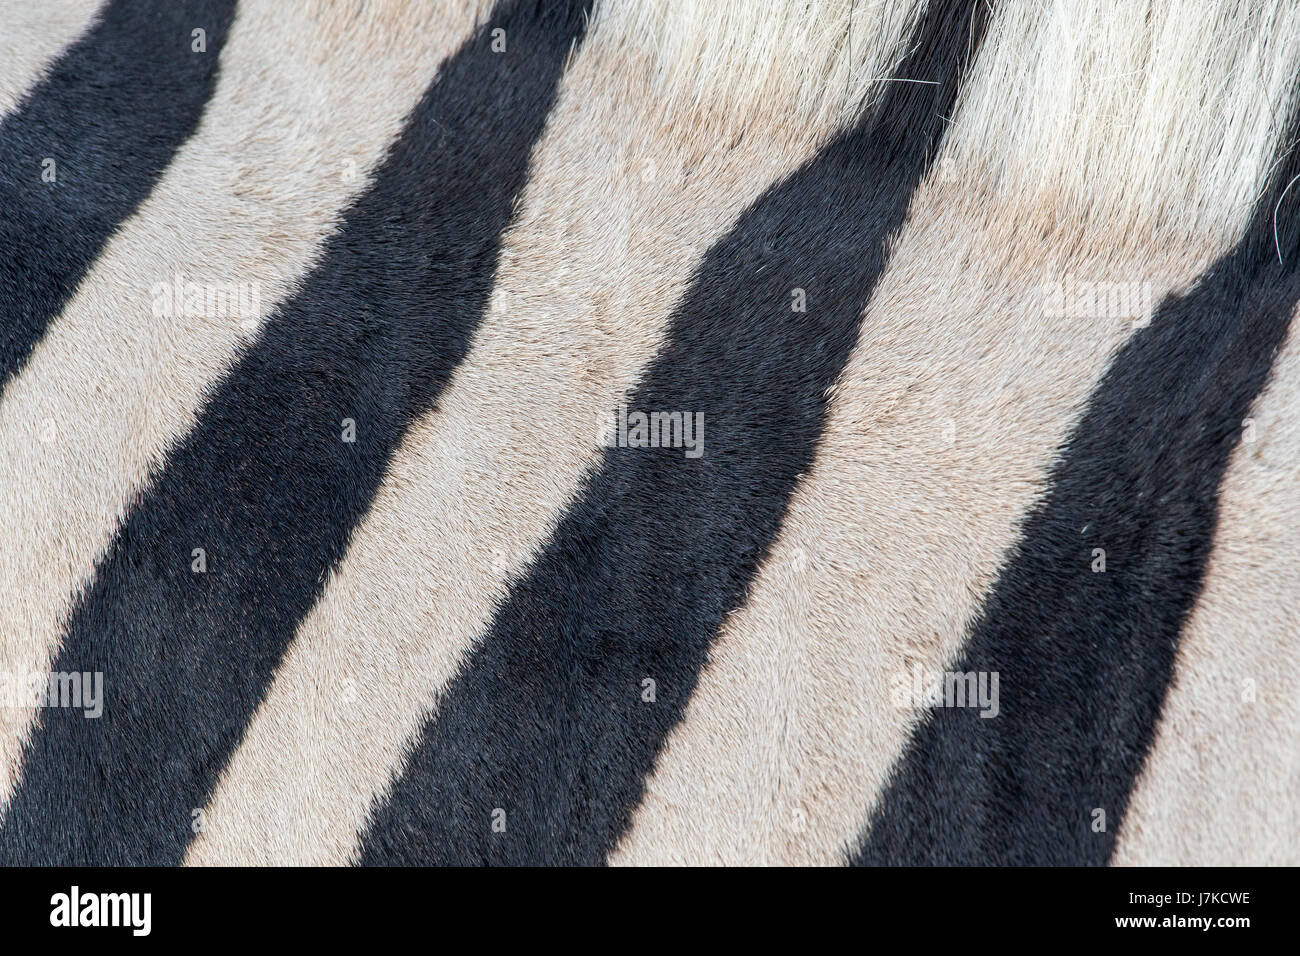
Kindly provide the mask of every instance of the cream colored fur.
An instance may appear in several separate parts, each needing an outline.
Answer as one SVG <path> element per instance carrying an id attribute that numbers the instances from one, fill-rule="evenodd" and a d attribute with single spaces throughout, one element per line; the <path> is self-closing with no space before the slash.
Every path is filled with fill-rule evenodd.
<path id="1" fill-rule="evenodd" d="M 0 22 L 3 26 L 3 53 L 0 57 L 0 118 L 16 106 L 23 96 L 37 85 L 59 53 L 72 44 L 92 27 L 102 0 L 45 0 L 39 4 L 26 0 L 4 0 L 0 5 Z"/>
<path id="2" fill-rule="evenodd" d="M 181 273 L 193 280 L 259 282 L 262 310 L 270 310 L 310 266 L 344 203 L 362 187 L 441 61 L 471 31 L 477 14 L 474 4 L 419 6 L 305 3 L 291 17 L 277 0 L 243 0 L 224 49 L 219 84 L 194 137 L 183 146 L 146 202 L 123 224 L 0 400 L 0 608 L 0 671 L 20 676 L 49 669 L 72 598 L 90 577 L 128 503 L 172 445 L 191 427 L 206 391 L 254 336 L 257 326 L 227 319 L 162 318 L 152 314 L 151 286 Z M 35 713 L 31 707 L 0 707 L 0 806 L 13 788 L 15 764 Z"/>
<path id="3" fill-rule="evenodd" d="M 889 682 L 917 665 L 932 673 L 953 657 L 1030 505 L 1040 496 L 1054 455 L 1111 356 L 1133 331 L 1132 320 L 1045 315 L 1042 287 L 1069 274 L 1081 280 L 1149 282 L 1153 301 L 1190 283 L 1240 233 L 1278 144 L 1275 117 L 1286 114 L 1296 73 L 1296 10 L 1262 16 L 1237 8 L 1235 21 L 1206 5 L 1058 3 L 1028 10 L 1013 4 L 996 17 L 935 174 L 917 197 L 889 269 L 866 312 L 859 346 L 834 393 L 832 416 L 815 464 L 795 495 L 780 538 L 749 600 L 714 644 L 711 663 L 649 780 L 646 797 L 613 860 L 619 863 L 834 863 L 856 842 L 882 783 L 917 722 L 918 712 L 891 705 Z M 1268 99 L 1242 99 L 1236 58 L 1257 56 L 1275 67 Z M 1135 43 L 1145 30 L 1197 39 Z M 1179 103 L 1206 104 L 1192 118 L 1168 119 Z M 1120 73 L 1131 76 L 1123 96 L 1112 87 Z"/>
<path id="4" fill-rule="evenodd" d="M 1238 238 L 1268 177 L 1300 79 L 1300 5 L 1276 1 L 1048 0 L 999 4 L 931 176 L 918 192 L 831 403 L 827 431 L 748 599 L 719 634 L 684 719 L 669 737 L 613 863 L 837 863 L 861 835 L 878 792 L 920 715 L 890 702 L 887 683 L 916 664 L 933 671 L 952 659 L 1098 378 L 1141 318 L 1049 314 L 1043 287 L 1065 279 L 1148 283 L 1150 303 L 1186 287 Z M 435 410 L 411 426 L 366 517 L 297 634 L 212 799 L 187 864 L 342 864 L 353 857 L 370 808 L 400 773 L 421 724 L 598 459 L 597 420 L 637 383 L 703 253 L 767 187 L 796 169 L 891 82 L 928 80 L 895 73 L 921 2 L 602 0 L 567 72 L 503 249 L 492 306 Z M 260 283 L 264 314 L 295 289 L 426 86 L 491 5 L 485 0 L 427 4 L 242 0 L 203 121 L 144 204 L 120 228 L 0 402 L 0 672 L 48 669 L 71 606 L 152 470 L 193 425 L 205 395 L 257 332 L 229 320 L 163 319 L 150 314 L 150 286 L 174 277 Z M 1165 716 L 1119 837 L 1118 863 L 1298 862 L 1300 562 L 1300 349 L 1295 331 L 1228 473 L 1206 587 L 1185 633 Z M 94 2 L 0 8 L 18 43 L 0 59 L 0 112 L 13 106 L 61 49 L 89 26 Z M 0 807 L 8 797 L 35 711 L 0 707 Z"/>
<path id="5" fill-rule="evenodd" d="M 1300 865 L 1300 610 L 1295 599 L 1300 593 L 1300 346 L 1300 334 L 1294 319 L 1287 346 L 1277 359 L 1272 380 L 1243 425 L 1243 443 L 1237 449 L 1221 489 L 1218 526 L 1204 591 L 1182 636 L 1176 672 L 1158 734 L 1120 830 L 1114 862 L 1121 865 Z"/>
<path id="6" fill-rule="evenodd" d="M 206 829 L 193 844 L 186 861 L 195 864 L 336 864 L 348 861 L 372 800 L 384 794 L 441 690 L 487 626 L 510 580 L 542 546 L 598 454 L 598 422 L 631 386 L 661 343 L 663 329 L 701 254 L 770 183 L 794 169 L 835 126 L 835 109 L 826 108 L 792 136 L 783 112 L 757 108 L 740 136 L 734 115 L 712 98 L 720 78 L 643 27 L 647 12 L 634 4 L 608 4 L 575 58 L 535 156 L 518 223 L 507 235 L 492 308 L 435 412 L 415 424 L 392 461 L 389 477 L 317 606 L 304 621 L 268 695 L 208 808 Z M 883 69 L 902 21 L 880 23 L 890 36 L 863 38 L 863 69 Z M 754 21 L 771 32 L 792 24 L 793 8 Z M 676 75 L 680 97 L 661 101 L 663 76 Z"/>

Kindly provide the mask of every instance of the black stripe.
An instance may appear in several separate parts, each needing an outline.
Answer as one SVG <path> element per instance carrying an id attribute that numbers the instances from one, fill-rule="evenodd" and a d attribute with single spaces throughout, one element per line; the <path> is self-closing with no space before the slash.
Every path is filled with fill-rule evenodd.
<path id="1" fill-rule="evenodd" d="M 23 777 L 0 833 L 0 863 L 151 864 L 179 862 L 192 835 L 191 813 L 202 807 L 267 688 L 297 625 L 320 592 L 326 574 L 344 553 L 351 531 L 367 510 L 406 427 L 429 409 L 464 355 L 487 301 L 501 241 L 558 86 L 564 63 L 585 25 L 586 3 L 544 3 L 504 2 L 469 42 L 443 65 L 366 194 L 353 205 L 301 291 L 270 317 L 258 340 L 210 397 L 199 421 L 128 516 L 92 587 L 77 606 L 54 671 L 103 671 L 107 701 L 102 718 L 85 720 L 80 711 L 47 709 L 25 758 Z M 191 573 L 191 551 L 206 548 L 208 572 Z M 491 30 L 506 30 L 507 52 L 493 52 Z M 343 418 L 355 420 L 355 444 L 341 441 Z"/>
<path id="2" fill-rule="evenodd" d="M 861 864 L 1106 864 L 1134 782 L 1151 744 L 1172 671 L 1181 630 L 1201 589 L 1218 513 L 1217 492 L 1251 406 L 1266 381 L 1300 296 L 1300 201 L 1289 201 L 1279 222 L 1285 269 L 1274 251 L 1273 212 L 1281 192 L 1300 167 L 1294 151 L 1265 197 L 1243 239 L 1183 296 L 1168 298 L 1122 348 L 1093 392 L 1087 410 L 1063 446 L 1044 501 L 1026 520 L 1016 548 L 971 630 L 956 672 L 998 671 L 1000 716 L 981 719 L 976 708 L 933 708 L 896 765 L 854 861 Z M 1093 548 L 1105 549 L 1105 572 L 1093 572 Z M 1284 142 L 1288 148 L 1300 135 L 1300 113 Z M 1105 831 L 1092 829 L 1098 808 L 1105 812 Z"/>
<path id="3" fill-rule="evenodd" d="M 0 124 L 0 334 L 0 391 L 18 370 L 93 263 L 111 234 L 146 198 L 181 145 L 194 132 L 217 82 L 219 56 L 235 12 L 235 0 L 112 0 L 98 24 L 61 56 L 51 71 Z M 192 30 L 205 29 L 206 52 L 194 52 Z M 52 183 L 42 179 L 46 158 L 54 161 Z"/>
<path id="4" fill-rule="evenodd" d="M 816 158 L 762 196 L 708 252 L 671 322 L 666 344 L 627 403 L 630 410 L 705 414 L 703 457 L 687 460 L 682 448 L 607 448 L 600 465 L 442 699 L 387 801 L 374 808 L 361 853 L 362 863 L 601 863 L 626 827 L 663 739 L 679 720 L 713 640 L 728 613 L 739 607 L 779 528 L 791 493 L 813 458 L 826 413 L 826 397 L 855 343 L 865 303 L 885 265 L 885 242 L 899 228 L 941 130 L 967 50 L 973 4 L 934 4 L 897 76 L 943 80 L 940 85 L 892 83 L 877 114 L 831 142 Z M 807 292 L 807 315 L 791 312 L 794 288 Z M 657 682 L 655 703 L 641 699 L 646 677 Z M 504 811 L 505 832 L 493 832 L 496 809 Z"/>

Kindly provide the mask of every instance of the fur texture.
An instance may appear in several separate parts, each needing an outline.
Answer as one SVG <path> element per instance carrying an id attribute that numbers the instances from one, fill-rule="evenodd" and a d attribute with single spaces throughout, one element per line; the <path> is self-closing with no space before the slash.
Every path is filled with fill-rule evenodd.
<path id="1" fill-rule="evenodd" d="M 1022 518 L 1045 492 L 1054 458 L 1115 351 L 1149 317 L 1144 310 L 1112 315 L 1046 309 L 1045 288 L 1058 280 L 1149 283 L 1150 309 L 1169 291 L 1185 289 L 1236 239 L 1251 208 L 1226 203 L 1214 180 L 1168 176 L 1171 199 L 1147 199 L 1158 215 L 1139 212 L 1124 187 L 1133 176 L 1145 175 L 1147 154 L 1127 152 L 1112 137 L 1075 140 L 1076 156 L 1111 172 L 1086 184 L 1075 167 L 1059 169 L 1052 195 L 1030 190 L 1031 164 L 1020 170 L 1002 150 L 996 130 L 1020 131 L 1026 116 L 1057 115 L 1057 135 L 1071 135 L 1064 118 L 1096 125 L 1117 115 L 1109 78 L 1112 71 L 1165 79 L 1151 42 L 1130 43 L 1122 60 L 1092 6 L 1054 5 L 1032 29 L 1019 8 L 1002 8 L 994 15 L 934 174 L 922 188 L 863 324 L 866 333 L 837 384 L 825 437 L 746 607 L 724 628 L 690 706 L 648 781 L 645 801 L 613 860 L 628 863 L 836 862 L 858 846 L 871 800 L 882 789 L 924 709 L 891 699 L 894 685 L 948 669 L 1017 538 Z M 1193 169 L 1216 165 L 1223 140 L 1212 133 L 1242 121 L 1237 106 L 1220 99 L 1221 111 L 1201 111 L 1177 128 L 1180 139 L 1164 147 Z M 1280 84 L 1274 106 L 1257 109 L 1258 153 L 1238 161 L 1264 175 L 1274 155 L 1290 147 L 1275 113 L 1291 108 L 1293 86 Z M 943 852 L 936 819 L 974 827 L 980 808 L 978 787 L 959 792 L 918 826 L 930 828 L 920 846 Z M 1078 38 L 1070 56 L 1037 55 L 1032 71 L 1007 65 L 1018 57 L 1004 47 L 1016 33 L 1028 40 L 1067 35 Z M 1207 101 L 1224 82 L 1200 74 L 1208 46 L 1174 70 Z M 1242 9 L 1233 35 L 1249 46 L 1281 37 L 1254 31 L 1270 14 Z M 1077 77 L 1069 111 L 1033 91 L 1064 76 Z M 1152 96 L 1126 97 L 1123 115 L 1135 126 L 1157 115 Z M 1199 11 L 1208 45 L 1223 39 L 1217 11 L 1200 7 Z M 1081 795 L 1081 809 L 1061 820 L 1062 830 L 1093 821 Z M 1259 613 L 1285 627 L 1284 607 L 1272 600 Z M 1260 52 L 1269 63 L 1292 56 L 1281 44 Z M 1091 573 L 1091 545 L 1068 568 Z M 991 863 L 1018 847 L 1015 839 L 982 857 Z M 1114 839 L 1115 810 L 1097 842 Z M 1228 854 L 1231 829 L 1211 837 Z M 1084 67 L 1098 58 L 1107 63 L 1100 76 Z M 1027 156 L 1045 155 L 1046 137 Z M 1066 30 L 1081 18 L 1091 29 Z M 1002 717 L 985 721 L 995 733 Z"/>
<path id="2" fill-rule="evenodd" d="M 0 554 L 0 593 L 5 603 L 0 671 L 19 679 L 48 669 L 60 645 L 74 597 L 94 576 L 96 563 L 111 545 L 125 510 L 148 486 L 166 451 L 192 428 L 207 392 L 254 337 L 265 316 L 154 314 L 152 291 L 158 282 L 258 282 L 266 308 L 288 293 L 317 257 L 346 200 L 361 189 L 444 56 L 458 45 L 450 26 L 472 29 L 473 9 L 404 13 L 393 7 L 350 11 L 308 5 L 288 23 L 279 4 L 243 0 L 224 53 L 224 68 L 200 126 L 137 212 L 123 223 L 0 398 L 0 448 L 6 468 L 0 511 L 8 530 Z M 0 802 L 7 801 L 36 710 L 18 705 L 0 708 Z M 303 123 L 304 108 L 316 121 Z M 430 48 L 425 33 L 441 43 Z"/>
<path id="3" fill-rule="evenodd" d="M 0 4 L 24 48 L 1 56 L 0 252 L 0 674 L 103 673 L 103 716 L 24 702 L 0 708 L 0 860 L 11 863 L 1133 863 L 1296 862 L 1296 617 L 1296 346 L 1300 13 L 1291 3 L 726 2 L 270 3 L 168 5 L 168 12 L 60 3 L 45 20 Z M 896 696 L 914 671 L 999 673 L 997 716 Z M 702 415 L 701 447 L 606 447 L 608 419 L 615 410 Z M 158 308 L 159 288 L 255 283 L 256 306 L 239 316 Z M 49 190 L 32 155 L 49 150 L 68 179 Z M 191 30 L 212 19 L 204 55 L 190 49 Z"/>
<path id="4" fill-rule="evenodd" d="M 600 10 L 567 72 L 547 133 L 537 147 L 519 219 L 506 238 L 494 298 L 469 354 L 433 411 L 411 429 L 369 514 L 354 535 L 348 553 L 298 634 L 267 698 L 209 808 L 210 825 L 191 845 L 191 862 L 345 862 L 354 853 L 371 804 L 399 774 L 422 722 L 528 561 L 543 547 L 599 454 L 598 431 L 659 349 L 672 311 L 701 255 L 767 187 L 806 160 L 835 127 L 833 119 L 793 130 L 772 113 L 736 136 L 734 117 L 712 105 L 721 79 L 664 47 L 657 35 L 637 43 L 641 8 L 615 5 Z M 865 42 L 857 48 L 866 68 L 884 70 L 892 44 Z M 663 75 L 693 78 L 695 96 L 664 101 Z M 430 586 L 438 580 L 456 580 L 453 590 Z"/>
<path id="5" fill-rule="evenodd" d="M 339 560 L 355 521 L 366 511 L 404 428 L 435 401 L 488 299 L 499 239 L 525 175 L 531 142 L 542 128 L 565 57 L 585 18 L 583 6 L 530 9 L 504 4 L 494 19 L 527 51 L 513 72 L 495 65 L 486 27 L 443 64 L 375 178 L 375 185 L 349 208 L 302 287 L 269 317 L 254 342 L 209 394 L 198 422 L 126 515 L 119 536 L 72 613 L 54 671 L 112 674 L 130 704 L 90 721 L 73 709 L 47 709 L 25 757 L 25 778 L 8 805 L 8 825 L 0 833 L 0 859 L 28 862 L 39 845 L 50 863 L 93 861 L 131 865 L 179 862 L 193 829 L 178 810 L 206 804 L 217 772 L 233 750 L 328 569 Z M 454 183 L 460 203 L 412 200 L 426 181 Z M 133 773 L 106 778 L 74 755 L 93 752 L 108 764 L 132 764 Z M 294 528 L 299 545 L 282 549 L 274 528 Z M 203 551 L 201 574 L 183 559 L 196 547 Z M 165 684 L 151 681 L 160 667 L 174 671 Z M 254 453 L 211 456 L 214 447 Z M 72 763 L 83 775 L 57 771 Z"/>
<path id="6" fill-rule="evenodd" d="M 1183 294 L 1170 296 L 1125 344 L 1090 394 L 1087 409 L 1066 440 L 1044 499 L 1027 517 L 953 669 L 959 672 L 1000 672 L 1004 701 L 998 720 L 986 721 L 975 708 L 937 708 L 915 733 L 874 813 L 860 863 L 928 863 L 1105 864 L 1114 850 L 1113 828 L 1096 828 L 1097 811 L 1122 821 L 1132 785 L 1150 748 L 1185 621 L 1201 591 L 1216 523 L 1218 488 L 1251 406 L 1267 379 L 1300 297 L 1295 225 L 1283 226 L 1279 246 L 1291 269 L 1267 257 L 1273 209 L 1300 168 L 1300 153 L 1274 170 L 1274 181 L 1240 242 Z M 1286 132 L 1290 139 L 1300 138 L 1300 110 Z M 977 826 L 952 811 L 964 804 Z"/>
<path id="7" fill-rule="evenodd" d="M 1300 342 L 1293 317 L 1289 343 L 1276 362 L 1273 381 L 1242 424 L 1243 435 L 1221 487 L 1215 541 L 1200 599 L 1180 638 L 1175 674 L 1158 733 L 1120 830 L 1114 860 L 1118 864 L 1173 865 L 1295 865 L 1300 858 L 1290 834 L 1300 832 L 1300 807 L 1292 797 L 1300 786 L 1300 756 L 1295 729 L 1300 722 L 1300 688 L 1297 684 L 1300 624 L 1290 596 L 1300 592 L 1300 551 L 1292 531 L 1300 514 L 1300 436 L 1293 410 L 1300 406 Z"/>
<path id="8" fill-rule="evenodd" d="M 59 54 L 83 36 L 93 25 L 103 0 L 53 0 L 38 7 L 28 4 L 7 4 L 5 8 L 6 46 L 0 61 L 0 116 L 9 113 L 24 95 L 42 79 Z"/>
<path id="9" fill-rule="evenodd" d="M 67 52 L 0 127 L 0 167 L 6 171 L 0 203 L 6 210 L 0 242 L 5 322 L 0 348 L 0 388 L 15 373 L 100 253 L 109 235 L 148 195 L 182 143 L 193 133 L 215 85 L 219 57 L 234 11 L 234 0 L 195 1 L 154 9 L 122 2 L 108 2 L 95 26 Z M 191 25 L 201 38 L 187 41 Z M 38 155 L 42 175 L 33 175 Z M 203 53 L 192 49 L 202 39 Z"/>

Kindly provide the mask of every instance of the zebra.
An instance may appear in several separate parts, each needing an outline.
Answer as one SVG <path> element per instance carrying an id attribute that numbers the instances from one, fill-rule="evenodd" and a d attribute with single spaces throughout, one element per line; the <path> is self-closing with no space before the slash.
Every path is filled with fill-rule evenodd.
<path id="1" fill-rule="evenodd" d="M 0 740 L 0 863 L 11 865 L 1090 865 L 1300 863 L 1300 621 L 1300 341 L 1291 332 L 1300 278 L 1300 8 L 1289 2 L 955 0 L 679 3 L 668 0 L 294 0 L 5 0 L 0 78 Z M 611 440 L 601 424 L 628 412 L 691 424 L 698 443 Z"/>

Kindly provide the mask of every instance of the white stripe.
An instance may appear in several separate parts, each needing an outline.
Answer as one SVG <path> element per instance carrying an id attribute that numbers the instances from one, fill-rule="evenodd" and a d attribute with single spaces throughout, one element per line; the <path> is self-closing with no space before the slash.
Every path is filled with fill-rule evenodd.
<path id="1" fill-rule="evenodd" d="M 192 426 L 206 390 L 256 334 L 235 318 L 169 318 L 152 315 L 151 286 L 182 274 L 192 281 L 259 283 L 263 315 L 311 265 L 344 204 L 364 183 L 444 57 L 470 29 L 475 13 L 468 5 L 425 7 L 308 4 L 291 16 L 279 0 L 243 0 L 223 51 L 219 83 L 198 130 L 180 151 L 152 194 L 111 241 L 0 402 L 0 674 L 23 675 L 45 671 L 58 647 L 70 599 L 90 578 L 128 503 L 170 446 Z M 0 707 L 0 804 L 9 798 L 21 745 L 31 729 L 32 707 Z"/>
<path id="2" fill-rule="evenodd" d="M 1300 591 L 1300 343 L 1300 318 L 1293 317 L 1289 343 L 1276 359 L 1273 378 L 1252 409 L 1220 491 L 1220 510 L 1204 589 L 1182 635 L 1175 672 L 1156 737 L 1121 827 L 1114 859 L 1117 865 L 1174 866 L 1300 865 L 1300 610 L 1295 603 Z"/>
<path id="3" fill-rule="evenodd" d="M 508 582 L 542 546 L 598 455 L 597 418 L 613 408 L 655 352 L 669 317 L 701 254 L 767 186 L 810 155 L 830 125 L 811 126 L 793 143 L 781 117 L 754 124 L 734 149 L 730 137 L 699 137 L 701 123 L 732 121 L 691 108 L 666 110 L 651 88 L 657 61 L 629 44 L 627 26 L 607 8 L 566 75 L 546 134 L 536 150 L 519 222 L 506 239 L 493 308 L 434 412 L 413 427 L 392 461 L 388 478 L 319 603 L 305 621 L 207 810 L 207 826 L 190 848 L 188 864 L 337 864 L 349 861 L 370 807 L 400 770 L 422 721 L 507 592 Z"/>
<path id="4" fill-rule="evenodd" d="M 892 700 L 893 681 L 944 670 L 995 577 L 1025 512 L 1043 491 L 1051 461 L 1112 354 L 1133 331 L 1133 316 L 1099 314 L 1079 299 L 1083 280 L 1148 284 L 1139 319 L 1167 292 L 1189 284 L 1241 232 L 1250 205 L 1225 205 L 1214 177 L 1196 181 L 1203 193 L 1178 236 L 1149 210 L 1166 208 L 1165 195 L 1136 197 L 1152 173 L 1122 136 L 1075 143 L 1093 176 L 1094 210 L 1071 205 L 1076 173 L 1062 174 L 1059 199 L 1034 193 L 1015 172 L 1017 159 L 985 131 L 1051 122 L 1060 102 L 1026 103 L 1047 80 L 1072 75 L 1086 93 L 1092 66 L 1158 68 L 1190 85 L 1215 82 L 1189 50 L 1187 62 L 1148 63 L 1149 49 L 1115 62 L 1102 56 L 1106 32 L 1074 33 L 1076 61 L 1040 57 L 1059 21 L 1003 8 L 963 99 L 965 109 L 929 183 L 919 192 L 889 268 L 866 311 L 860 341 L 837 388 L 818 459 L 794 496 L 781 533 L 744 608 L 733 615 L 715 643 L 684 719 L 667 740 L 630 829 L 611 858 L 618 864 L 830 864 L 855 846 L 884 780 L 915 726 L 918 709 Z M 1255 123 L 1232 167 L 1256 171 L 1255 191 L 1277 145 L 1271 107 L 1222 103 Z M 1198 170 L 1216 163 L 1222 144 L 1189 127 L 1164 147 Z M 1129 112 L 1117 112 L 1110 96 L 1095 97 L 1108 122 L 1141 125 L 1159 120 L 1158 101 L 1132 96 Z M 1065 2 L 1052 8 L 1073 24 L 1101 13 Z M 1065 309 L 1046 301 L 1044 285 L 1066 283 Z M 1195 225 L 1207 205 L 1218 214 L 1213 230 Z M 1295 62 L 1291 48 L 1278 43 L 1271 58 Z M 1138 89 L 1164 90 L 1163 72 Z M 1076 112 L 1094 101 L 1070 97 L 1065 104 Z M 1005 68 L 1011 60 L 1022 64 L 1019 78 Z M 1202 44 L 1224 44 L 1222 35 L 1209 34 Z M 1180 196 L 1187 183 L 1169 185 Z"/>
<path id="5" fill-rule="evenodd" d="M 38 4 L 26 0 L 4 0 L 0 5 L 0 24 L 4 25 L 5 38 L 4 53 L 0 58 L 0 117 L 11 110 L 43 77 L 60 54 L 91 29 L 103 0 L 43 0 Z"/>

